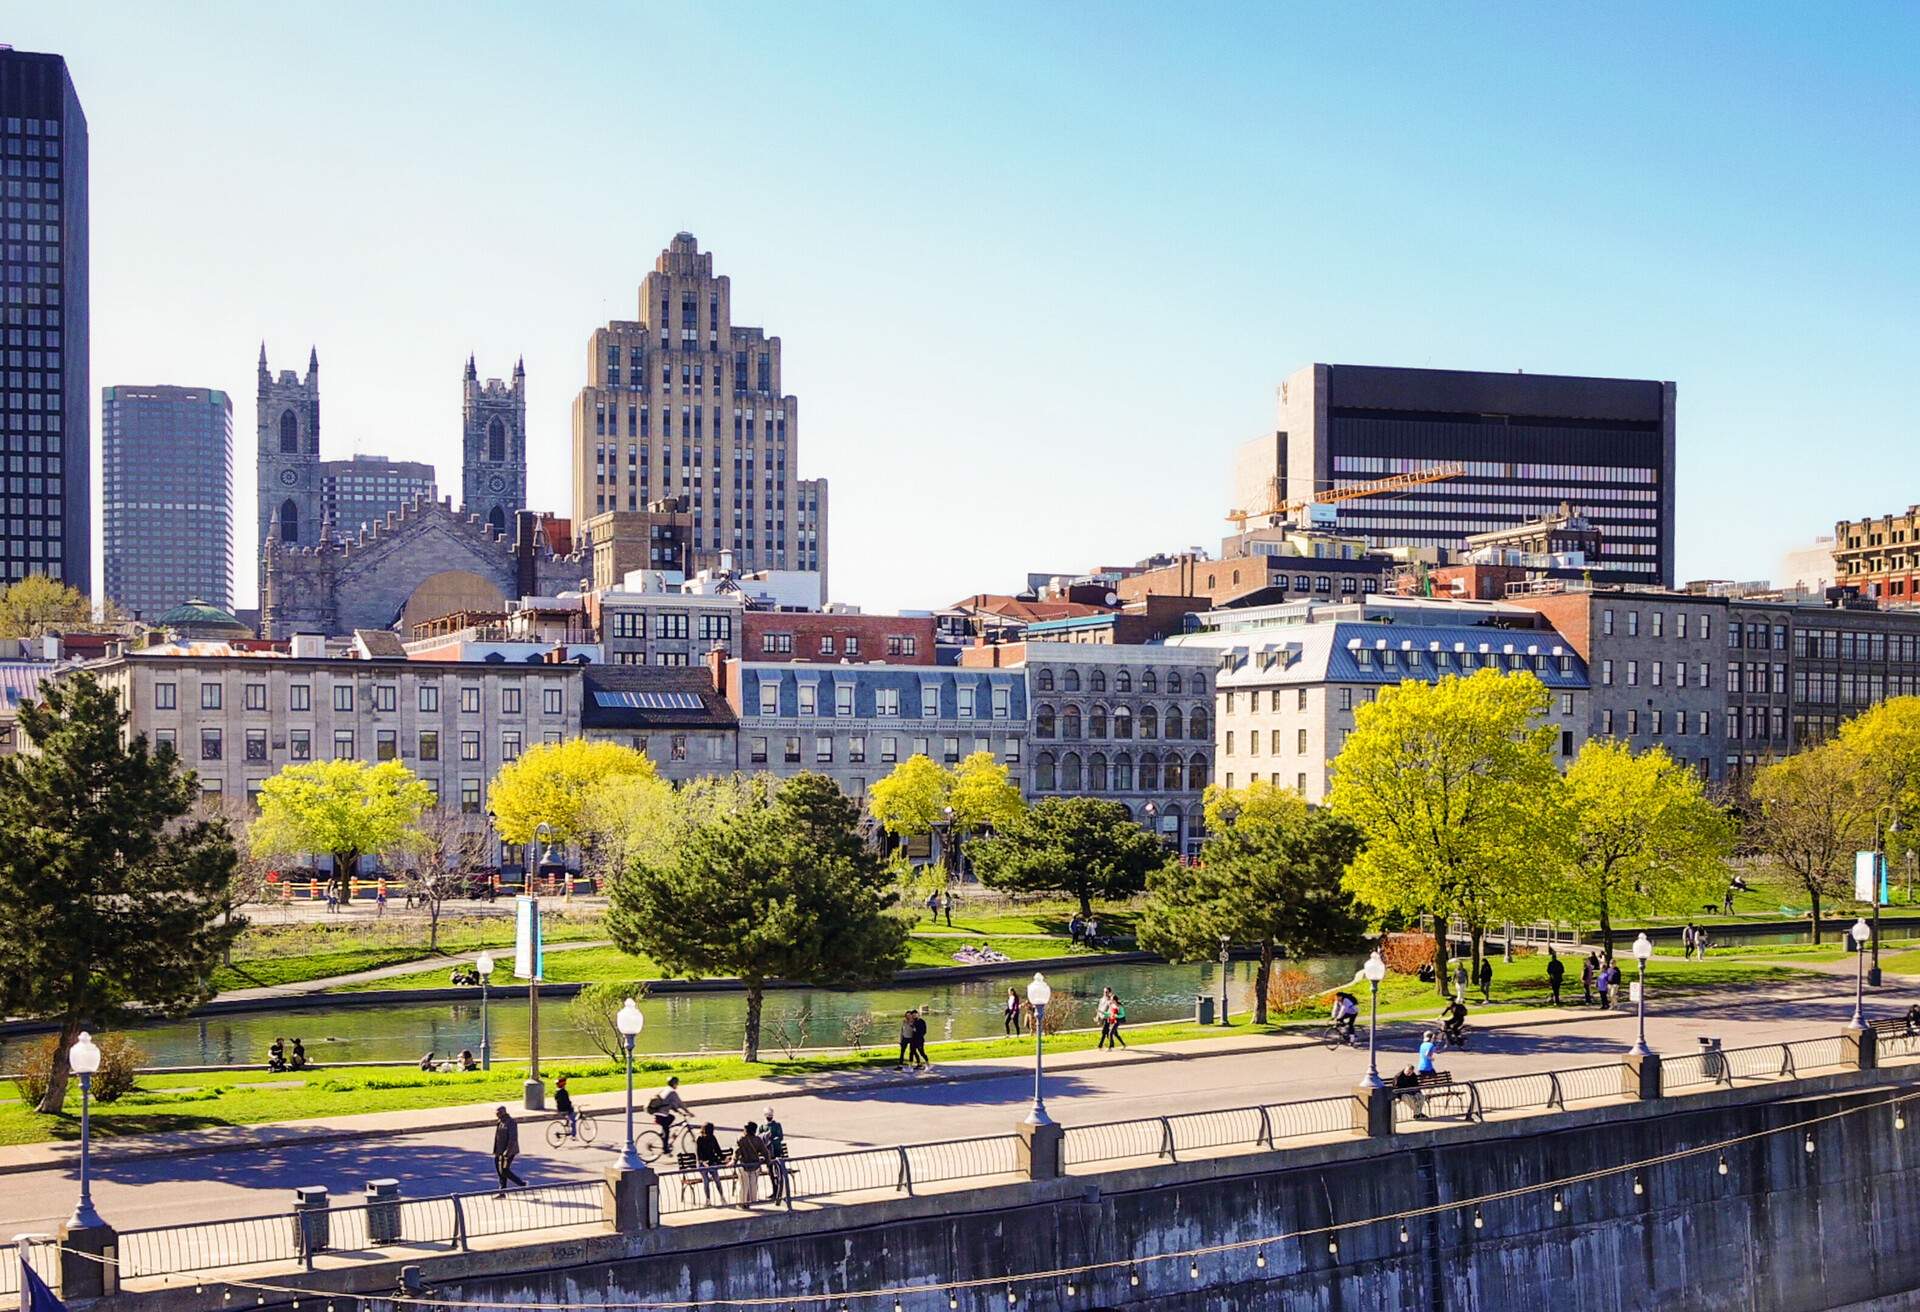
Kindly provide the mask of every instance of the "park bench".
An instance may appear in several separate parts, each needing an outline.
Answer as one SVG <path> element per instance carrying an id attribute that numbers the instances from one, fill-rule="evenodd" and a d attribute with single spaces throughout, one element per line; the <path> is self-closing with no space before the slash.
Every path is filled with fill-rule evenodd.
<path id="1" fill-rule="evenodd" d="M 701 1175 L 701 1166 L 696 1155 L 690 1152 L 678 1152 L 675 1157 L 680 1179 L 680 1190 L 683 1204 L 689 1203 L 696 1191 L 700 1191 L 710 1205 L 714 1200 L 709 1196 L 713 1185 Z M 720 1162 L 710 1168 L 718 1182 L 720 1194 L 719 1202 L 725 1204 L 730 1189 L 737 1197 L 737 1174 L 733 1165 L 733 1150 L 722 1149 Z"/>
<path id="2" fill-rule="evenodd" d="M 1471 1120 L 1473 1107 L 1472 1092 L 1469 1086 L 1454 1083 L 1449 1071 L 1436 1071 L 1418 1075 L 1416 1087 L 1399 1089 L 1398 1093 L 1413 1103 L 1415 1110 L 1413 1114 L 1416 1119 L 1451 1116 Z"/>
<path id="3" fill-rule="evenodd" d="M 1876 1050 L 1886 1056 L 1913 1055 L 1920 1050 L 1920 1033 L 1906 1015 L 1896 1017 L 1870 1021 L 1870 1028 L 1875 1037 Z"/>

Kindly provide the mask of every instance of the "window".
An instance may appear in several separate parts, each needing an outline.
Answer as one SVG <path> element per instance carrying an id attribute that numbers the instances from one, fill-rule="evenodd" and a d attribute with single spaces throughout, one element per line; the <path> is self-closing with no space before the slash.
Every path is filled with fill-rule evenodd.
<path id="1" fill-rule="evenodd" d="M 1353 689 L 1343 686 L 1340 690 L 1340 709 L 1344 711 L 1351 711 L 1353 707 Z"/>
<path id="2" fill-rule="evenodd" d="M 437 683 L 423 682 L 417 686 L 417 703 L 419 712 L 436 714 L 439 710 L 439 687 Z"/>
<path id="3" fill-rule="evenodd" d="M 899 716 L 899 690 L 887 688 L 875 690 L 875 714 L 882 716 Z"/>
<path id="4" fill-rule="evenodd" d="M 1638 709 L 1629 709 L 1626 713 L 1626 731 L 1628 736 L 1633 736 L 1639 733 Z"/>
<path id="5" fill-rule="evenodd" d="M 855 764 L 864 764 L 866 760 L 866 740 L 864 736 L 854 736 L 848 740 L 848 762 Z"/>
<path id="6" fill-rule="evenodd" d="M 957 704 L 956 709 L 958 718 L 974 718 L 975 710 L 975 688 L 970 685 L 957 687 L 956 692 Z"/>
<path id="7" fill-rule="evenodd" d="M 468 762 L 476 762 L 481 760 L 481 753 L 480 732 L 473 730 L 461 731 L 460 740 L 460 760 Z"/>
<path id="8" fill-rule="evenodd" d="M 1005 741 L 1002 754 L 1003 761 L 1010 763 L 1018 763 L 1021 759 L 1021 747 L 1020 740 L 1016 737 L 1009 736 Z"/>
<path id="9" fill-rule="evenodd" d="M 835 715 L 843 717 L 852 716 L 854 712 L 854 688 L 852 684 L 842 682 L 835 685 Z"/>
<path id="10" fill-rule="evenodd" d="M 749 750 L 750 764 L 766 764 L 768 757 L 768 738 L 761 736 L 755 736 L 750 739 Z"/>
<path id="11" fill-rule="evenodd" d="M 1604 658 L 1601 663 L 1601 682 L 1603 686 L 1612 686 L 1614 682 L 1613 660 Z"/>
<path id="12" fill-rule="evenodd" d="M 1632 637 L 1638 637 L 1640 628 L 1639 620 L 1640 618 L 1638 610 L 1629 610 L 1627 614 L 1627 636 Z"/>
<path id="13" fill-rule="evenodd" d="M 418 733 L 417 754 L 421 761 L 437 761 L 439 757 L 439 732 L 434 730 L 423 730 Z"/>
<path id="14" fill-rule="evenodd" d="M 478 814 L 481 809 L 481 781 L 476 778 L 462 778 L 460 786 L 460 806 L 463 814 Z"/>
<path id="15" fill-rule="evenodd" d="M 1626 687 L 1636 687 L 1639 683 L 1637 661 L 1629 660 L 1626 664 Z"/>
<path id="16" fill-rule="evenodd" d="M 938 718 L 940 714 L 940 692 L 937 685 L 928 685 L 921 688 L 921 709 L 920 713 L 922 718 Z"/>
<path id="17" fill-rule="evenodd" d="M 960 759 L 960 740 L 955 737 L 947 737 L 942 740 L 944 761 L 948 764 L 957 764 Z"/>
<path id="18" fill-rule="evenodd" d="M 1651 684 L 1656 688 L 1662 686 L 1663 673 L 1663 662 L 1655 661 L 1650 663 Z"/>
<path id="19" fill-rule="evenodd" d="M 798 713 L 804 715 L 812 715 L 817 713 L 817 685 L 809 682 L 800 682 L 797 687 L 798 699 Z"/>
<path id="20" fill-rule="evenodd" d="M 267 734 L 265 729 L 248 729 L 245 738 L 245 759 L 250 762 L 265 762 L 268 758 Z"/>
<path id="21" fill-rule="evenodd" d="M 761 715 L 774 715 L 778 713 L 778 684 L 773 682 L 760 682 L 759 687 L 759 709 Z"/>
<path id="22" fill-rule="evenodd" d="M 1010 714 L 1010 696 L 1008 688 L 1004 686 L 995 686 L 992 690 L 992 717 L 996 719 L 1007 719 Z"/>
<path id="23" fill-rule="evenodd" d="M 343 682 L 336 682 L 332 688 L 332 705 L 335 712 L 351 712 L 354 708 L 354 690 L 351 683 Z"/>
<path id="24" fill-rule="evenodd" d="M 1054 709 L 1050 706 L 1042 705 L 1035 710 L 1034 733 L 1036 737 L 1052 739 L 1056 734 L 1056 721 Z"/>
<path id="25" fill-rule="evenodd" d="M 1650 712 L 1650 733 L 1655 736 L 1659 736 L 1662 732 L 1663 712 L 1659 709 L 1655 709 Z"/>
<path id="26" fill-rule="evenodd" d="M 1615 622 L 1614 611 L 1610 608 L 1602 610 L 1602 634 L 1608 636 L 1614 635 L 1615 630 Z"/>
<path id="27" fill-rule="evenodd" d="M 843 643 L 843 651 L 846 656 L 857 656 L 860 651 L 859 638 L 855 635 L 845 635 Z"/>
<path id="28" fill-rule="evenodd" d="M 481 709 L 481 688 L 477 685 L 462 685 L 460 692 L 460 711 L 464 714 L 468 713 L 475 714 L 479 713 Z"/>
<path id="29" fill-rule="evenodd" d="M 1663 612 L 1653 611 L 1650 615 L 1650 630 L 1652 638 L 1659 638 L 1663 636 Z"/>
<path id="30" fill-rule="evenodd" d="M 202 729 L 201 734 L 201 760 L 222 760 L 222 731 L 218 729 Z"/>
<path id="31" fill-rule="evenodd" d="M 565 714 L 565 690 L 563 685 L 549 685 L 543 688 L 543 715 L 554 716 Z"/>
<path id="32" fill-rule="evenodd" d="M 522 733 L 518 730 L 503 731 L 501 752 L 503 761 L 514 761 L 522 754 Z"/>
<path id="33" fill-rule="evenodd" d="M 917 655 L 917 637 L 910 635 L 888 635 L 886 644 L 888 656 L 904 656 L 911 657 Z"/>
<path id="34" fill-rule="evenodd" d="M 1687 684 L 1687 667 L 1685 662 L 1674 662 L 1674 683 L 1676 688 L 1684 689 Z"/>
<path id="35" fill-rule="evenodd" d="M 1610 737 L 1614 732 L 1614 713 L 1610 708 L 1602 711 L 1602 732 Z"/>
<path id="36" fill-rule="evenodd" d="M 1227 730 L 1224 736 L 1224 754 L 1230 756 L 1234 754 L 1235 736 L 1233 731 Z"/>
<path id="37" fill-rule="evenodd" d="M 172 710 L 176 708 L 177 684 L 170 682 L 158 682 L 153 685 L 153 702 L 155 710 Z"/>
<path id="38" fill-rule="evenodd" d="M 1683 640 L 1687 638 L 1689 616 L 1687 612 L 1676 612 L 1676 637 Z"/>
<path id="39" fill-rule="evenodd" d="M 200 705 L 202 710 L 217 710 L 222 708 L 222 684 L 215 682 L 203 682 L 200 687 Z"/>
<path id="40" fill-rule="evenodd" d="M 892 763 L 898 759 L 898 739 L 891 736 L 882 736 L 880 740 L 880 760 L 884 763 Z"/>
<path id="41" fill-rule="evenodd" d="M 1064 691 L 1078 692 L 1082 689 L 1081 677 L 1078 670 L 1070 668 L 1064 672 L 1062 686 Z"/>
<path id="42" fill-rule="evenodd" d="M 1307 691 L 1304 687 L 1296 690 L 1296 710 L 1304 712 L 1308 707 L 1308 700 Z"/>
<path id="43" fill-rule="evenodd" d="M 1052 692 L 1055 688 L 1055 681 L 1053 671 L 1049 668 L 1042 667 L 1035 675 L 1035 687 L 1037 691 Z"/>
<path id="44" fill-rule="evenodd" d="M 835 638 L 829 634 L 819 638 L 819 654 L 831 656 L 835 653 Z"/>
<path id="45" fill-rule="evenodd" d="M 311 761 L 311 729 L 290 729 L 289 736 L 290 759 L 297 762 Z"/>
<path id="46" fill-rule="evenodd" d="M 789 764 L 799 764 L 801 757 L 801 740 L 797 735 L 784 738 L 783 761 Z"/>
<path id="47" fill-rule="evenodd" d="M 522 687 L 514 685 L 503 685 L 500 690 L 501 705 L 500 709 L 502 714 L 517 715 L 522 713 L 523 691 Z"/>
<path id="48" fill-rule="evenodd" d="M 1304 728 L 1296 730 L 1296 753 L 1305 754 L 1308 749 L 1308 731 Z"/>
<path id="49" fill-rule="evenodd" d="M 289 710 L 303 712 L 311 710 L 311 685 L 306 683 L 297 683 L 289 685 Z"/>
<path id="50" fill-rule="evenodd" d="M 268 698 L 267 685 L 263 683 L 249 683 L 244 686 L 244 708 L 249 711 L 265 711 L 268 707 Z"/>
<path id="51" fill-rule="evenodd" d="M 350 730 L 336 730 L 334 734 L 334 760 L 349 760 L 355 757 L 354 743 L 354 733 Z"/>
<path id="52" fill-rule="evenodd" d="M 1573 699 L 1571 693 L 1562 693 L 1560 697 L 1560 714 L 1564 716 L 1570 716 L 1573 712 Z"/>
<path id="53" fill-rule="evenodd" d="M 762 652 L 769 654 L 791 654 L 793 647 L 793 635 L 789 633 L 769 633 L 762 634 Z"/>
<path id="54" fill-rule="evenodd" d="M 1117 692 L 1126 692 L 1131 690 L 1132 683 L 1130 671 L 1122 669 L 1115 672 L 1114 687 Z"/>
<path id="55" fill-rule="evenodd" d="M 397 731 L 388 729 L 376 730 L 376 761 L 392 761 L 398 756 L 397 740 Z"/>

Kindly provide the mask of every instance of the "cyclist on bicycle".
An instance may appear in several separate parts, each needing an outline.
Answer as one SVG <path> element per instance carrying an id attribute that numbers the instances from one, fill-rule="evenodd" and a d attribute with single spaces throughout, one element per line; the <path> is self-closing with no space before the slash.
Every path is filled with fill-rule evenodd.
<path id="1" fill-rule="evenodd" d="M 577 1113 L 567 1086 L 567 1077 L 562 1075 L 557 1077 L 555 1087 L 554 1100 L 556 1113 L 566 1120 L 569 1136 L 578 1137 L 578 1124 Z"/>
<path id="2" fill-rule="evenodd" d="M 1359 1012 L 1357 998 L 1349 992 L 1341 991 L 1335 995 L 1331 1010 L 1333 1023 L 1339 1030 L 1343 1041 L 1352 1042 Z"/>
<path id="3" fill-rule="evenodd" d="M 663 1147 L 671 1146 L 671 1134 L 677 1115 L 691 1119 L 691 1110 L 684 1102 L 678 1090 L 679 1078 L 675 1076 L 669 1078 L 665 1086 L 650 1098 L 646 1105 L 647 1112 L 653 1116 L 659 1128 Z"/>
<path id="4" fill-rule="evenodd" d="M 1449 1004 L 1443 1013 L 1445 1040 L 1452 1046 L 1462 1046 L 1465 1041 L 1465 1029 L 1467 1017 L 1467 1009 L 1457 996 Z"/>

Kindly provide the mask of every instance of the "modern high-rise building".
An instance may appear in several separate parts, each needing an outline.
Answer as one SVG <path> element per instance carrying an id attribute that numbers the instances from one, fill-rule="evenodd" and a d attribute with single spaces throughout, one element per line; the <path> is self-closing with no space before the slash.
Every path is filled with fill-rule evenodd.
<path id="1" fill-rule="evenodd" d="M 223 610 L 231 608 L 233 588 L 233 486 L 232 407 L 227 394 L 216 389 L 163 386 L 109 386 L 102 390 L 103 596 L 139 618 L 150 619 L 188 599 L 204 600 Z"/>
<path id="2" fill-rule="evenodd" d="M 1602 541 L 1590 575 L 1595 581 L 1671 587 L 1674 581 L 1675 387 L 1672 382 L 1320 364 L 1304 367 L 1280 385 L 1275 430 L 1239 448 L 1233 476 L 1233 506 L 1255 517 L 1278 503 L 1309 498 L 1330 488 L 1455 464 L 1464 468 L 1457 476 L 1384 495 L 1336 501 L 1324 526 L 1386 546 L 1462 547 L 1467 536 L 1508 528 L 1569 508 L 1598 527 Z"/>
<path id="3" fill-rule="evenodd" d="M 0 297 L 4 300 L 5 366 L 0 372 L 0 441 L 6 457 L 4 506 L 0 506 L 0 581 L 41 573 L 90 593 L 91 537 L 87 122 L 62 57 L 0 48 L 0 168 L 4 168 L 6 238 L 0 246 Z"/>
<path id="4" fill-rule="evenodd" d="M 357 454 L 347 460 L 323 461 L 319 466 L 321 486 L 321 511 L 323 523 L 331 523 L 337 536 L 348 537 L 420 497 L 430 501 L 438 498 L 434 466 L 421 462 L 395 461 L 381 455 Z M 504 535 L 505 525 L 496 525 Z"/>
<path id="5" fill-rule="evenodd" d="M 803 512 L 798 487 L 797 398 L 781 391 L 781 339 L 732 322 L 730 279 L 714 275 L 711 254 L 700 252 L 692 233 L 678 233 L 640 285 L 637 319 L 611 322 L 590 336 L 587 380 L 573 407 L 573 520 L 580 525 L 611 511 L 639 511 L 666 497 L 687 497 L 691 514 L 690 569 L 709 567 L 727 550 L 741 571 L 824 569 L 827 536 L 825 480 L 817 480 Z"/>

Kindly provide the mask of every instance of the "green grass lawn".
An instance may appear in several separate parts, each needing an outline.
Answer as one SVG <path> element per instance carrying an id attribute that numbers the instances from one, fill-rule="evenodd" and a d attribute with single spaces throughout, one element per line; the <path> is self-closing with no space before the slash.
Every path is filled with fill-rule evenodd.
<path id="1" fill-rule="evenodd" d="M 922 906 L 913 926 L 918 931 L 963 933 L 985 936 L 1020 934 L 1044 934 L 1066 938 L 1071 917 L 1077 910 L 1077 904 L 1066 902 L 1036 904 L 1015 910 L 975 909 L 969 907 L 966 896 L 962 893 L 960 905 L 950 930 L 943 916 L 937 923 L 928 919 Z M 1129 906 L 1111 907 L 1095 906 L 1102 936 L 1132 937 L 1138 913 L 1136 908 Z"/>
<path id="2" fill-rule="evenodd" d="M 92 1132 L 105 1137 L 491 1102 L 518 1104 L 526 1068 L 513 1064 L 470 1074 L 430 1074 L 398 1068 L 315 1073 L 308 1077 L 273 1077 L 260 1072 L 145 1076 L 137 1090 L 110 1104 L 94 1104 Z M 892 1067 L 894 1050 L 875 1047 L 861 1053 L 749 1062 L 730 1057 L 640 1061 L 635 1068 L 640 1085 L 648 1088 L 674 1073 L 687 1085 L 761 1077 L 788 1077 Z M 78 1138 L 78 1087 L 74 1087 L 63 1115 L 43 1117 L 16 1102 L 0 1104 L 0 1145 Z M 1133 1044 L 1277 1032 L 1273 1026 L 1200 1027 L 1189 1022 L 1140 1027 L 1126 1036 Z M 576 1095 L 622 1088 L 623 1070 L 610 1061 L 547 1064 L 543 1075 L 566 1074 Z M 929 1053 L 936 1062 L 1029 1054 L 1031 1038 L 930 1044 Z M 1080 1032 L 1050 1036 L 1047 1050 L 1056 1053 L 1091 1049 L 1098 1039 L 1094 1033 Z"/>
<path id="3" fill-rule="evenodd" d="M 217 991 L 297 983 L 412 961 L 442 960 L 471 955 L 481 948 L 511 947 L 514 933 L 510 918 L 449 915 L 442 919 L 437 950 L 427 949 L 425 921 L 396 914 L 388 919 L 249 926 L 236 945 L 233 964 L 217 969 L 212 980 Z M 604 917 L 597 912 L 576 915 L 559 908 L 543 909 L 543 935 L 548 943 L 605 938 Z"/>

